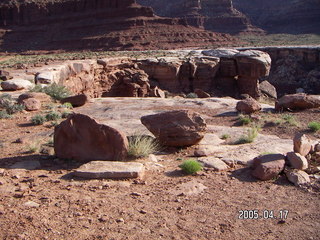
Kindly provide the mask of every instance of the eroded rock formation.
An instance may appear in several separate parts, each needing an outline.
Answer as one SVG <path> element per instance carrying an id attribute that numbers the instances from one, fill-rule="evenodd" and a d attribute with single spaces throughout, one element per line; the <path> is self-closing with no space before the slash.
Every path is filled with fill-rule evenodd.
<path id="1" fill-rule="evenodd" d="M 224 45 L 235 40 L 229 36 L 206 31 L 189 26 L 184 19 L 162 18 L 155 16 L 153 10 L 148 7 L 143 7 L 135 3 L 135 0 L 98 0 L 94 1 L 88 0 L 56 0 L 52 1 L 46 1 L 18 2 L 2 3 L 0 6 L 0 28 L 4 28 L 0 33 L 0 38 L 4 39 L 0 46 L 0 51 L 58 50 L 99 49 L 117 50 L 122 49 L 165 49 L 179 46 L 183 47 L 217 45 Z"/>

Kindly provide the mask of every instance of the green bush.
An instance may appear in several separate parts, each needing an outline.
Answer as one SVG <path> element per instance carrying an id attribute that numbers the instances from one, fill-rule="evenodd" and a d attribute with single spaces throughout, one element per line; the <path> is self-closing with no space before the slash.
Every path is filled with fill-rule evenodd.
<path id="1" fill-rule="evenodd" d="M 35 125 L 42 125 L 46 120 L 46 118 L 42 115 L 36 115 L 32 117 L 31 120 L 32 124 Z"/>
<path id="2" fill-rule="evenodd" d="M 13 103 L 11 103 L 7 105 L 6 108 L 7 113 L 11 115 L 16 113 L 19 112 L 23 111 L 26 108 L 22 105 Z"/>
<path id="3" fill-rule="evenodd" d="M 67 102 L 62 105 L 61 106 L 62 108 L 73 109 L 73 107 L 71 103 Z"/>
<path id="4" fill-rule="evenodd" d="M 61 114 L 58 112 L 52 112 L 54 111 L 50 112 L 45 115 L 45 119 L 48 121 L 55 121 L 59 119 L 61 119 Z"/>
<path id="5" fill-rule="evenodd" d="M 254 142 L 254 141 L 258 135 L 259 128 L 257 127 L 253 127 L 249 129 L 248 128 L 247 134 L 240 137 L 235 143 L 236 144 L 243 144 L 250 143 Z"/>
<path id="6" fill-rule="evenodd" d="M 198 95 L 195 93 L 190 93 L 186 95 L 186 98 L 198 98 Z"/>
<path id="7" fill-rule="evenodd" d="M 0 119 L 7 119 L 11 117 L 7 112 L 6 110 L 1 110 L 0 113 Z"/>
<path id="8" fill-rule="evenodd" d="M 187 160 L 185 161 L 180 165 L 179 166 L 185 173 L 189 174 L 193 174 L 201 170 L 202 168 L 202 164 L 199 162 L 195 160 Z"/>
<path id="9" fill-rule="evenodd" d="M 241 114 L 238 116 L 238 119 L 242 126 L 243 125 L 247 125 L 251 123 L 252 122 L 252 118 L 251 120 L 250 116 L 245 115 Z"/>
<path id="10" fill-rule="evenodd" d="M 220 138 L 224 140 L 231 138 L 230 137 L 230 135 L 228 134 L 223 134 Z"/>
<path id="11" fill-rule="evenodd" d="M 70 96 L 70 94 L 69 90 L 65 87 L 64 86 L 54 83 L 50 85 L 45 87 L 41 87 L 40 85 L 37 85 L 30 91 L 35 92 L 43 92 L 50 96 L 53 99 L 58 101 L 69 96 Z"/>
<path id="12" fill-rule="evenodd" d="M 159 151 L 160 147 L 159 145 L 152 137 L 143 135 L 134 135 L 128 137 L 129 145 L 128 151 L 128 155 L 134 157 L 138 158 L 141 157 L 145 157 L 152 153 Z"/>
<path id="13" fill-rule="evenodd" d="M 308 127 L 311 131 L 316 132 L 320 130 L 320 122 L 313 121 L 309 123 L 308 126 Z"/>
<path id="14" fill-rule="evenodd" d="M 299 124 L 293 115 L 288 114 L 284 114 L 282 117 L 282 118 L 285 122 L 286 123 L 292 126 L 298 126 Z"/>

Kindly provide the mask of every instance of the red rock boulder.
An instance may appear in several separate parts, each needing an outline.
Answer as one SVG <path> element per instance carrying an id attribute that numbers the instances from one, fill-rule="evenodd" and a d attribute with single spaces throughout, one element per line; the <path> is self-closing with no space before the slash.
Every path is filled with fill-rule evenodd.
<path id="1" fill-rule="evenodd" d="M 206 125 L 205 121 L 199 114 L 194 112 L 190 110 L 180 110 L 176 111 L 170 111 L 152 115 L 144 116 L 141 119 L 142 124 L 146 126 L 150 132 L 152 132 L 157 139 L 158 139 L 160 143 L 166 146 L 172 146 L 177 147 L 190 146 L 198 143 L 204 136 L 206 129 Z"/>
<path id="2" fill-rule="evenodd" d="M 252 98 L 249 98 L 242 100 L 238 102 L 236 106 L 236 110 L 241 113 L 248 114 L 250 114 L 261 110 L 261 106 L 259 102 Z"/>
<path id="3" fill-rule="evenodd" d="M 275 108 L 277 111 L 281 111 L 289 109 L 292 110 L 301 110 L 315 108 L 319 108 L 320 106 L 320 96 L 318 95 L 309 95 L 302 93 L 298 93 L 300 94 L 294 94 L 286 95 L 280 98 L 275 104 Z"/>
<path id="4" fill-rule="evenodd" d="M 267 155 L 259 156 L 253 160 L 252 169 L 253 167 L 252 174 L 253 176 L 261 180 L 270 180 L 279 175 L 281 171 L 283 171 L 285 164 L 285 156 L 281 154 L 269 154 Z"/>
<path id="5" fill-rule="evenodd" d="M 85 162 L 93 160 L 109 160 L 113 161 L 118 160 L 122 160 L 126 158 L 128 149 L 128 142 L 126 136 L 119 131 L 108 126 L 98 123 L 93 119 L 88 116 L 81 114 L 73 114 L 66 120 L 62 122 L 57 126 L 55 127 L 54 136 L 54 147 L 57 157 L 64 159 L 73 159 L 81 162 Z"/>
<path id="6" fill-rule="evenodd" d="M 32 98 L 27 98 L 22 101 L 22 104 L 25 108 L 25 110 L 30 111 L 36 111 L 40 109 L 41 107 L 41 103 L 38 99 Z"/>
<path id="7" fill-rule="evenodd" d="M 65 103 L 69 103 L 74 107 L 79 107 L 85 105 L 85 104 L 88 100 L 88 97 L 84 94 L 79 94 L 81 95 L 77 95 L 65 98 L 61 100 L 62 105 L 63 104 Z"/>

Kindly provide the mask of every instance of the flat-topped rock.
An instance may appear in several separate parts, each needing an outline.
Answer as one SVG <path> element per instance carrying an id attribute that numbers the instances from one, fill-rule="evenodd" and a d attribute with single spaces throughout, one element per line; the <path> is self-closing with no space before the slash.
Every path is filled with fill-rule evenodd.
<path id="1" fill-rule="evenodd" d="M 135 178 L 143 178 L 145 170 L 143 164 L 135 162 L 125 162 L 107 161 L 109 162 L 101 161 L 93 161 L 88 163 L 81 166 L 73 172 L 73 175 L 84 178 L 93 179 L 102 179 L 107 178 L 112 179 Z"/>
<path id="2" fill-rule="evenodd" d="M 12 91 L 20 90 L 25 89 L 31 89 L 34 85 L 34 84 L 27 80 L 16 78 L 17 79 L 13 79 L 1 82 L 1 86 L 3 90 Z"/>

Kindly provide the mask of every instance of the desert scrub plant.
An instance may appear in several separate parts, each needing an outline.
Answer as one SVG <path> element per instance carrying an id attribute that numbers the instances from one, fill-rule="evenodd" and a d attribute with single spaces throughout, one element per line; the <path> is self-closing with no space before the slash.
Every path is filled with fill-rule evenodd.
<path id="1" fill-rule="evenodd" d="M 250 143 L 254 142 L 254 141 L 258 135 L 259 129 L 259 127 L 255 126 L 249 129 L 248 130 L 246 135 L 242 135 L 238 140 L 236 140 L 234 144 L 243 144 Z"/>
<path id="2" fill-rule="evenodd" d="M 40 149 L 40 145 L 39 141 L 35 142 L 34 142 L 27 145 L 27 147 L 26 151 L 29 153 L 38 153 Z"/>
<path id="3" fill-rule="evenodd" d="M 48 121 L 56 121 L 60 119 L 61 119 L 61 114 L 58 112 L 53 111 L 51 112 L 50 112 L 45 115 L 45 119 Z"/>
<path id="4" fill-rule="evenodd" d="M 70 96 L 70 94 L 69 90 L 65 87 L 64 86 L 54 83 L 50 85 L 45 87 L 41 87 L 40 85 L 37 85 L 30 91 L 35 92 L 43 92 L 50 96 L 53 99 L 57 101 L 58 101 L 69 96 Z"/>
<path id="5" fill-rule="evenodd" d="M 238 121 L 239 121 L 241 125 L 247 125 L 251 123 L 252 121 L 252 119 L 250 118 L 251 117 L 246 115 L 240 114 L 238 116 Z"/>
<path id="6" fill-rule="evenodd" d="M 186 98 L 198 98 L 198 95 L 197 94 L 192 92 L 193 93 L 188 93 L 186 96 Z"/>
<path id="7" fill-rule="evenodd" d="M 230 138 L 230 135 L 228 134 L 223 134 L 220 138 L 224 140 L 226 140 Z"/>
<path id="8" fill-rule="evenodd" d="M 63 111 L 61 114 L 61 118 L 65 118 L 64 119 L 69 117 L 72 113 L 73 112 Z"/>
<path id="9" fill-rule="evenodd" d="M 316 132 L 320 130 L 320 122 L 313 121 L 308 123 L 308 127 L 312 132 Z"/>
<path id="10" fill-rule="evenodd" d="M 46 120 L 45 116 L 37 114 L 38 115 L 33 116 L 31 119 L 31 123 L 34 125 L 42 125 Z"/>
<path id="11" fill-rule="evenodd" d="M 142 135 L 134 135 L 128 137 L 129 144 L 128 151 L 128 155 L 136 158 L 143 157 L 145 157 L 152 153 L 156 152 L 160 150 L 160 147 L 157 141 L 151 137 L 150 136 Z"/>
<path id="12" fill-rule="evenodd" d="M 11 115 L 13 114 L 24 110 L 24 106 L 19 104 L 16 104 L 13 100 L 9 94 L 2 94 L 0 97 L 0 108 L 4 109 L 7 113 L 7 114 Z"/>
<path id="13" fill-rule="evenodd" d="M 282 118 L 285 122 L 286 123 L 292 126 L 298 126 L 299 124 L 293 115 L 288 114 L 284 114 L 283 116 L 282 114 Z"/>
<path id="14" fill-rule="evenodd" d="M 195 160 L 186 160 L 180 165 L 179 166 L 182 170 L 183 171 L 187 174 L 193 174 L 201 170 L 202 170 L 202 164 L 199 162 Z"/>
<path id="15" fill-rule="evenodd" d="M 11 117 L 12 116 L 8 114 L 6 110 L 1 110 L 0 113 L 0 119 L 7 119 Z"/>
<path id="16" fill-rule="evenodd" d="M 71 103 L 67 102 L 65 103 L 62 105 L 61 104 L 61 108 L 73 109 L 73 107 Z"/>

